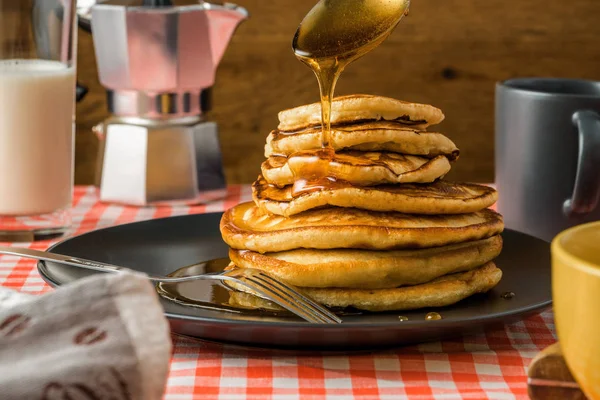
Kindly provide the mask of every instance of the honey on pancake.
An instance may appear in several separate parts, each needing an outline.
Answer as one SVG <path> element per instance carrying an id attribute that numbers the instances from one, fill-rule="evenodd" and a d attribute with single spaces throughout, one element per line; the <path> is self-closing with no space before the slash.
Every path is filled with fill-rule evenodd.
<path id="1" fill-rule="evenodd" d="M 294 159 L 289 165 L 292 172 L 295 178 L 291 195 L 295 197 L 305 193 L 310 193 L 336 187 L 339 183 L 337 177 L 330 173 L 329 168 L 329 164 L 335 159 L 335 154 L 333 148 L 324 148 L 319 150 L 298 152 L 291 156 L 295 158 L 304 158 L 305 164 L 301 167 L 295 167 Z"/>
<path id="2" fill-rule="evenodd" d="M 368 167 L 383 167 L 393 172 L 392 168 L 384 161 L 393 160 L 387 153 L 381 153 L 378 159 L 366 158 L 350 154 L 340 154 L 328 149 L 321 149 L 317 150 L 309 150 L 298 152 L 290 157 L 288 164 L 295 177 L 292 192 L 292 197 L 298 197 L 303 194 L 332 189 L 339 189 L 353 186 L 348 182 L 341 179 L 331 167 L 332 164 L 336 164 L 338 171 L 342 170 L 344 166 L 357 167 L 363 166 Z M 295 163 L 295 160 L 300 161 L 302 157 L 302 162 Z"/>
<path id="3" fill-rule="evenodd" d="M 385 40 L 408 11 L 410 0 L 321 0 L 311 10 L 302 21 L 293 39 L 293 49 L 296 57 L 310 67 L 316 75 L 320 91 L 322 129 L 320 150 L 312 151 L 311 168 L 308 176 L 292 168 L 296 181 L 293 188 L 293 195 L 329 188 L 336 183 L 337 178 L 329 173 L 329 163 L 334 160 L 335 152 L 331 144 L 331 105 L 337 81 L 346 66 L 375 48 Z M 303 151 L 302 156 L 308 155 Z"/>

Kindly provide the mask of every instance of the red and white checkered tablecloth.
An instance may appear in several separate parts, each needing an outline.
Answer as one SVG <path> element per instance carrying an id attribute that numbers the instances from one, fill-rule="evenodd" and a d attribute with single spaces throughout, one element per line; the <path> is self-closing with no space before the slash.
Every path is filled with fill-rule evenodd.
<path id="1" fill-rule="evenodd" d="M 417 399 L 510 399 L 527 398 L 527 366 L 538 352 L 557 340 L 552 312 L 545 312 L 522 321 L 480 334 L 442 342 L 430 343 L 377 353 L 350 355 L 306 355 L 275 351 L 249 350 L 200 342 L 174 337 L 174 351 L 165 399 L 172 400 L 203 399 L 398 399 L 402 398 Z M 74 222 L 77 233 L 117 224 L 175 215 L 222 211 L 252 197 L 249 186 L 230 186 L 227 199 L 207 205 L 188 207 L 134 208 L 99 203 L 93 187 L 79 187 L 75 189 L 74 210 Z M 26 293 L 39 294 L 52 290 L 39 276 L 33 261 L 12 257 L 0 256 L 0 284 Z M 51 241 L 19 245 L 39 249 L 50 247 Z"/>

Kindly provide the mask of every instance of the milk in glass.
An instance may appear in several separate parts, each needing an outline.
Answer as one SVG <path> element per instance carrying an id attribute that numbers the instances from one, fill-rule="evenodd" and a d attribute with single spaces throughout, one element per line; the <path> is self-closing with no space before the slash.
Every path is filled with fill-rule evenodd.
<path id="1" fill-rule="evenodd" d="M 3 173 L 0 177 L 0 215 L 11 216 L 47 214 L 70 207 L 73 175 L 73 150 L 75 69 L 56 61 L 38 60 L 0 60 L 0 169 Z"/>

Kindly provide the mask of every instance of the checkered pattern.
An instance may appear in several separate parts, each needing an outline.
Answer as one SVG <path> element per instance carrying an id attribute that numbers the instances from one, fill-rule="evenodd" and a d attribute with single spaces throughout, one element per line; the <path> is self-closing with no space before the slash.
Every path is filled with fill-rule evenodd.
<path id="1" fill-rule="evenodd" d="M 374 354 L 342 355 L 300 355 L 288 352 L 249 350 L 200 342 L 174 337 L 174 351 L 165 399 L 172 400 L 205 399 L 332 399 L 459 399 L 514 399 L 527 397 L 526 368 L 538 351 L 557 341 L 552 312 L 546 312 L 523 321 L 456 340 L 425 344 Z M 92 187 L 78 187 L 75 192 L 74 220 L 76 233 L 117 224 L 175 215 L 222 211 L 252 196 L 248 186 L 231 186 L 226 199 L 206 205 L 191 207 L 138 208 L 100 204 Z M 27 293 L 39 294 L 51 290 L 39 276 L 32 261 L 3 256 L 0 259 L 0 284 Z M 38 249 L 46 249 L 51 242 L 41 242 L 26 245 Z"/>

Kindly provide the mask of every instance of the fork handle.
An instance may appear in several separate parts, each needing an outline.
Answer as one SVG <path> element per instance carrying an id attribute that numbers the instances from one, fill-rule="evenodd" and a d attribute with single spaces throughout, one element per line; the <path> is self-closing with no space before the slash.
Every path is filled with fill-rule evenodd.
<path id="1" fill-rule="evenodd" d="M 58 254 L 26 248 L 18 248 L 14 247 L 0 246 L 0 254 L 18 256 L 33 259 L 53 262 L 97 271 L 114 273 L 123 272 L 135 272 L 128 268 L 118 266 L 79 258 Z"/>
<path id="2" fill-rule="evenodd" d="M 138 271 L 128 268 L 86 259 L 31 249 L 0 246 L 0 255 L 3 254 L 17 256 L 32 259 L 53 262 L 59 264 L 67 265 L 95 271 L 114 273 L 126 272 L 133 273 L 141 273 Z M 176 277 L 172 277 L 156 276 L 145 274 L 148 279 L 153 282 L 174 283 L 186 282 L 200 279 L 209 280 L 226 280 L 231 279 L 225 276 L 221 277 L 220 273 L 207 273 L 200 275 Z"/>
<path id="3" fill-rule="evenodd" d="M 207 273 L 201 275 L 177 277 L 165 277 L 147 276 L 150 281 L 157 282 L 173 283 L 184 282 L 199 279 L 208 280 L 231 281 L 235 281 L 269 298 L 293 313 L 311 322 L 320 323 L 335 321 L 333 322 L 341 323 L 340 319 L 334 316 L 331 320 L 315 318 L 314 313 L 308 312 L 294 303 L 289 301 L 290 292 L 290 288 L 283 285 L 275 286 L 269 289 L 265 285 L 274 286 L 269 281 L 261 280 L 240 280 L 239 277 L 232 277 L 225 273 Z M 3 254 L 33 259 L 53 262 L 91 270 L 111 273 L 128 272 L 136 272 L 131 269 L 114 265 L 58 254 L 26 248 L 18 248 L 14 247 L 0 246 L 0 254 Z M 301 297 L 296 301 L 305 302 L 308 300 Z M 282 298 L 281 292 L 287 292 L 288 298 L 284 295 Z M 295 293 L 293 291 L 291 296 L 293 299 Z"/>

